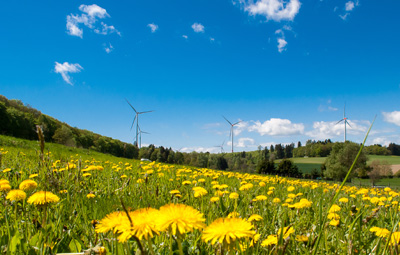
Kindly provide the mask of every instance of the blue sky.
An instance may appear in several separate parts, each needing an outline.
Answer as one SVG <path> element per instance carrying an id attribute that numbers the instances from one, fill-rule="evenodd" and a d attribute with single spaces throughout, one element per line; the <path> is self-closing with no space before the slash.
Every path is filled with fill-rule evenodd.
<path id="1" fill-rule="evenodd" d="M 221 115 L 233 122 L 242 121 L 235 129 L 235 151 L 254 150 L 260 145 L 264 146 L 277 143 L 304 142 L 309 139 L 322 139 L 343 140 L 344 125 L 334 124 L 343 117 L 344 103 L 350 124 L 347 135 L 349 140 L 361 142 L 373 118 L 377 118 L 368 142 L 386 145 L 390 142 L 400 143 L 400 108 L 399 104 L 400 80 L 400 36 L 399 1 L 265 0 L 139 1 L 5 1 L 0 11 L 1 36 L 0 41 L 0 94 L 12 99 L 19 99 L 43 112 L 71 125 L 128 142 L 134 142 L 135 130 L 129 130 L 134 116 L 125 98 L 139 111 L 155 110 L 139 117 L 141 129 L 151 134 L 142 136 L 142 143 L 161 145 L 176 149 L 218 152 L 223 141 L 225 151 L 229 151 L 229 126 Z"/>

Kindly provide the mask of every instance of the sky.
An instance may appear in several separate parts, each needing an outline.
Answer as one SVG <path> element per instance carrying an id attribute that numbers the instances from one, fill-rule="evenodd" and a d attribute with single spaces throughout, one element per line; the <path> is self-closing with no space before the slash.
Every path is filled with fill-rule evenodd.
<path id="1" fill-rule="evenodd" d="M 344 141 L 344 122 L 337 124 L 344 116 L 348 118 L 347 139 L 358 143 L 362 142 L 375 116 L 376 120 L 366 143 L 387 145 L 392 142 L 400 144 L 400 32 L 399 1 L 332 0 L 257 0 L 85 1 L 68 0 L 50 1 L 20 1 L 4 1 L 0 10 L 0 94 L 10 99 L 18 99 L 40 111 L 72 126 L 131 143 L 135 141 L 135 127 L 131 129 L 134 113 L 127 100 L 139 111 L 154 111 L 138 116 L 141 130 L 150 134 L 142 134 L 142 145 L 154 144 L 182 151 L 207 151 L 215 153 L 231 150 L 230 126 L 224 117 L 232 123 L 241 122 L 234 127 L 234 151 L 249 151 L 279 143 L 285 144 L 318 140 Z"/>

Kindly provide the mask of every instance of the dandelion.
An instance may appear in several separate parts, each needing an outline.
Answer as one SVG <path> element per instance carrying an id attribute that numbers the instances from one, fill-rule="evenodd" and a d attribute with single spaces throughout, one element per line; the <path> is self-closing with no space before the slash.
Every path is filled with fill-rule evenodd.
<path id="1" fill-rule="evenodd" d="M 257 214 L 255 214 L 251 215 L 248 219 L 249 222 L 255 221 L 259 221 L 263 220 L 262 216 L 261 216 Z"/>
<path id="2" fill-rule="evenodd" d="M 329 210 L 329 213 L 335 213 L 341 211 L 341 209 L 338 205 L 334 204 L 333 204 Z"/>
<path id="3" fill-rule="evenodd" d="M 259 201 L 263 201 L 268 199 L 267 196 L 263 195 L 258 195 L 257 197 L 256 195 L 256 200 Z"/>
<path id="4" fill-rule="evenodd" d="M 193 189 L 194 193 L 194 197 L 201 197 L 207 194 L 208 194 L 207 190 L 201 187 L 194 187 Z"/>
<path id="5" fill-rule="evenodd" d="M 281 203 L 281 200 L 279 198 L 275 198 L 271 201 L 274 203 Z"/>
<path id="6" fill-rule="evenodd" d="M 95 194 L 89 193 L 88 195 L 87 193 L 87 198 L 90 199 L 95 197 Z"/>
<path id="7" fill-rule="evenodd" d="M 231 192 L 233 193 L 230 193 L 229 198 L 232 199 L 238 199 L 239 195 L 239 194 L 235 192 Z"/>
<path id="8" fill-rule="evenodd" d="M 219 201 L 219 197 L 211 197 L 210 201 L 212 202 L 216 202 Z"/>
<path id="9" fill-rule="evenodd" d="M 0 191 L 10 191 L 11 190 L 11 186 L 9 184 L 5 183 L 4 184 L 0 184 Z"/>
<path id="10" fill-rule="evenodd" d="M 329 223 L 329 225 L 334 226 L 338 226 L 340 222 L 340 221 L 336 219 L 332 219 Z"/>
<path id="11" fill-rule="evenodd" d="M 202 239 L 206 242 L 210 241 L 213 246 L 217 241 L 225 246 L 229 246 L 232 242 L 232 245 L 236 240 L 246 238 L 252 238 L 256 234 L 251 223 L 243 219 L 234 217 L 235 218 L 220 218 L 216 220 L 207 227 L 203 231 Z"/>
<path id="12" fill-rule="evenodd" d="M 390 239 L 390 245 L 393 246 L 398 246 L 400 243 L 400 232 L 393 232 Z"/>
<path id="13" fill-rule="evenodd" d="M 95 231 L 98 233 L 104 233 L 113 230 L 114 233 L 117 232 L 118 228 L 122 223 L 124 220 L 128 220 L 125 213 L 119 212 L 114 212 L 107 215 L 101 220 L 100 220 L 98 224 L 96 224 Z"/>
<path id="14" fill-rule="evenodd" d="M 295 240 L 299 242 L 306 242 L 304 243 L 308 242 L 309 238 L 308 236 L 300 235 L 296 235 Z"/>
<path id="15" fill-rule="evenodd" d="M 55 203 L 59 201 L 60 200 L 58 196 L 50 192 L 46 191 L 39 191 L 30 196 L 27 202 L 31 204 L 40 205 L 45 205 L 51 203 Z"/>
<path id="16" fill-rule="evenodd" d="M 3 171 L 3 173 L 10 172 L 11 170 L 11 168 L 5 168 Z"/>
<path id="17" fill-rule="evenodd" d="M 276 245 L 278 241 L 278 239 L 276 235 L 269 235 L 261 244 L 261 246 L 265 247 L 273 245 Z"/>
<path id="18" fill-rule="evenodd" d="M 9 184 L 9 181 L 4 179 L 1 179 L 0 181 L 0 185 L 5 184 Z"/>
<path id="19" fill-rule="evenodd" d="M 19 186 L 19 189 L 26 191 L 34 190 L 38 185 L 34 180 L 30 180 L 28 179 L 23 181 L 22 181 Z"/>
<path id="20" fill-rule="evenodd" d="M 291 186 L 287 188 L 287 191 L 290 192 L 294 191 L 296 189 L 292 186 Z"/>
<path id="21" fill-rule="evenodd" d="M 37 174 L 33 174 L 29 175 L 30 180 L 32 178 L 34 178 L 38 176 L 38 174 Z"/>
<path id="22" fill-rule="evenodd" d="M 6 199 L 10 200 L 11 201 L 16 201 L 25 200 L 26 198 L 26 193 L 22 190 L 12 190 L 10 191 L 9 191 L 6 197 Z"/>
<path id="23" fill-rule="evenodd" d="M 157 229 L 155 219 L 158 217 L 159 211 L 155 209 L 151 208 L 143 208 L 129 213 L 129 215 L 132 220 L 132 224 L 128 221 L 125 220 L 124 223 L 117 229 L 122 233 L 119 237 L 119 242 L 126 242 L 130 237 L 135 236 L 140 240 L 143 238 L 147 240 L 152 237 L 156 234 L 158 235 L 159 233 Z"/>
<path id="24" fill-rule="evenodd" d="M 157 220 L 157 224 L 160 231 L 167 231 L 172 233 L 173 235 L 180 234 L 182 235 L 195 229 L 199 229 L 204 227 L 205 220 L 202 213 L 190 206 L 182 204 L 167 204 L 169 205 L 162 206 L 159 211 L 160 212 Z"/>
<path id="25" fill-rule="evenodd" d="M 340 197 L 339 202 L 344 203 L 348 203 L 348 199 L 344 197 L 342 198 L 341 199 Z"/>
<path id="26" fill-rule="evenodd" d="M 173 195 L 176 194 L 180 194 L 180 191 L 178 190 L 171 190 L 169 193 Z"/>

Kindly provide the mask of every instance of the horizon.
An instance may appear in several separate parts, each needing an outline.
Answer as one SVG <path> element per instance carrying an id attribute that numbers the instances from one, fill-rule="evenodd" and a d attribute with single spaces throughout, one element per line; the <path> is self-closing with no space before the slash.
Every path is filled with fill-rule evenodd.
<path id="1" fill-rule="evenodd" d="M 0 18 L 5 39 L 0 40 L 0 93 L 9 99 L 17 99 L 44 113 L 72 126 L 130 143 L 135 140 L 135 128 L 131 129 L 134 113 L 126 100 L 138 111 L 155 111 L 140 116 L 140 129 L 150 134 L 142 134 L 142 146 L 152 144 L 186 152 L 192 151 L 218 153 L 223 142 L 225 152 L 230 151 L 229 135 L 230 127 L 224 118 L 233 123 L 241 121 L 234 129 L 234 152 L 255 151 L 257 147 L 301 142 L 304 146 L 307 140 L 322 140 L 343 141 L 344 125 L 335 123 L 346 117 L 350 125 L 347 129 L 347 140 L 361 143 L 375 115 L 377 117 L 366 144 L 400 144 L 400 112 L 398 100 L 400 92 L 399 53 L 400 35 L 396 29 L 400 23 L 396 12 L 400 3 L 389 1 L 374 2 L 362 1 L 315 1 L 309 2 L 296 0 L 216 1 L 207 0 L 199 2 L 122 2 L 118 4 L 104 1 L 86 2 L 82 1 L 5 3 Z M 347 116 L 342 116 L 345 105 Z"/>

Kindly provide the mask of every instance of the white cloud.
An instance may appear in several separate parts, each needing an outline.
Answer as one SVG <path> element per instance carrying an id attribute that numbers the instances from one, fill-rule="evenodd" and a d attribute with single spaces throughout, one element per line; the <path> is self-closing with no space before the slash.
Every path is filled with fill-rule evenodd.
<path id="1" fill-rule="evenodd" d="M 240 1 L 244 4 L 245 11 L 249 12 L 252 15 L 260 15 L 265 16 L 267 20 L 273 20 L 278 22 L 282 20 L 293 20 L 298 13 L 300 8 L 301 4 L 299 0 L 291 0 L 287 1 L 283 0 L 259 0 L 255 2 L 251 0 L 244 0 Z"/>
<path id="2" fill-rule="evenodd" d="M 104 19 L 110 16 L 105 9 L 95 4 L 91 5 L 79 5 L 79 9 L 82 13 L 78 15 L 71 14 L 67 16 L 67 22 L 66 26 L 68 35 L 77 36 L 81 38 L 83 37 L 83 29 L 79 27 L 82 24 L 87 27 L 91 29 L 96 33 L 105 35 L 111 33 L 116 33 L 120 35 L 118 31 L 114 26 L 110 26 L 101 21 L 101 27 L 95 27 L 95 25 L 99 19 Z"/>
<path id="3" fill-rule="evenodd" d="M 240 122 L 234 126 L 233 131 L 235 136 L 239 135 L 241 133 L 245 130 L 246 130 L 248 126 L 248 122 L 242 121 Z"/>
<path id="4" fill-rule="evenodd" d="M 313 123 L 313 130 L 306 133 L 306 135 L 316 139 L 325 139 L 334 137 L 339 136 L 344 134 L 344 122 L 338 123 L 336 121 L 326 122 L 322 121 L 318 121 Z M 347 134 L 358 135 L 363 133 L 367 131 L 368 127 L 367 128 L 368 123 L 361 121 L 354 121 L 348 120 L 349 125 L 347 125 Z"/>
<path id="5" fill-rule="evenodd" d="M 191 26 L 194 31 L 195 32 L 197 33 L 204 32 L 204 28 L 205 29 L 203 25 L 199 23 L 195 23 Z"/>
<path id="6" fill-rule="evenodd" d="M 109 52 L 113 51 L 114 48 L 111 44 L 110 42 L 108 46 L 106 44 L 104 48 L 106 52 L 107 53 L 111 53 Z"/>
<path id="7" fill-rule="evenodd" d="M 348 11 L 352 11 L 354 9 L 355 5 L 356 4 L 352 1 L 347 1 L 349 2 L 346 2 L 345 6 L 345 10 Z"/>
<path id="8" fill-rule="evenodd" d="M 270 118 L 272 119 L 265 121 L 266 122 L 262 123 L 259 121 L 255 121 L 253 125 L 248 128 L 250 132 L 254 131 L 258 132 L 262 136 L 266 135 L 275 136 L 279 136 L 298 135 L 304 133 L 304 124 L 300 123 L 292 123 L 290 120 L 286 119 L 274 118 Z"/>
<path id="9" fill-rule="evenodd" d="M 221 151 L 221 149 L 217 147 L 188 147 L 184 147 L 179 150 L 181 152 L 185 152 L 187 153 L 195 151 L 201 153 L 199 152 L 204 152 L 217 153 Z"/>
<path id="10" fill-rule="evenodd" d="M 340 18 L 344 20 L 348 19 L 346 18 L 351 14 L 348 13 L 343 14 L 345 15 L 339 15 Z"/>
<path id="11" fill-rule="evenodd" d="M 210 41 L 213 42 L 215 41 L 215 38 L 211 37 L 210 36 Z"/>
<path id="12" fill-rule="evenodd" d="M 151 30 L 152 33 L 155 33 L 158 29 L 159 28 L 158 25 L 157 25 L 153 23 L 147 25 Z"/>
<path id="13" fill-rule="evenodd" d="M 181 36 L 185 39 L 188 39 L 188 36 L 187 35 L 183 35 Z"/>
<path id="14" fill-rule="evenodd" d="M 400 111 L 395 111 L 391 112 L 382 112 L 384 118 L 384 122 L 385 121 L 389 123 L 396 124 L 394 125 L 400 126 Z"/>
<path id="15" fill-rule="evenodd" d="M 278 45 L 278 51 L 281 53 L 286 50 L 287 42 L 284 38 L 279 38 L 277 39 Z"/>
<path id="16" fill-rule="evenodd" d="M 235 147 L 242 148 L 250 147 L 254 147 L 255 141 L 254 139 L 250 138 L 239 138 L 237 143 L 236 143 Z"/>
<path id="17" fill-rule="evenodd" d="M 60 73 L 65 82 L 66 82 L 71 85 L 73 85 L 70 79 L 69 73 L 79 73 L 83 68 L 78 64 L 71 64 L 67 62 L 65 62 L 62 64 L 55 62 L 55 67 L 54 69 L 56 73 Z"/>

